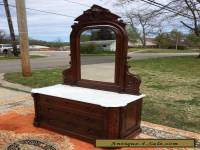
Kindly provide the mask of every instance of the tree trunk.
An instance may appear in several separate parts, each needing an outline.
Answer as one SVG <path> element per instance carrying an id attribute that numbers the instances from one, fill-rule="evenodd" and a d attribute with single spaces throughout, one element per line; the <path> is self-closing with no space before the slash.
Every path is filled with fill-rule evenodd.
<path id="1" fill-rule="evenodd" d="M 159 50 L 161 48 L 161 44 L 159 42 L 158 46 Z"/>
<path id="2" fill-rule="evenodd" d="M 17 48 L 15 36 L 13 25 L 12 21 L 9 7 L 8 2 L 7 0 L 3 0 L 5 9 L 5 11 L 7 18 L 9 28 L 11 40 L 13 49 L 13 52 L 14 56 L 18 56 Z"/>
<path id="3" fill-rule="evenodd" d="M 176 50 L 178 50 L 178 36 L 176 36 Z"/>
<path id="4" fill-rule="evenodd" d="M 146 48 L 146 37 L 145 28 L 143 26 L 143 47 Z"/>

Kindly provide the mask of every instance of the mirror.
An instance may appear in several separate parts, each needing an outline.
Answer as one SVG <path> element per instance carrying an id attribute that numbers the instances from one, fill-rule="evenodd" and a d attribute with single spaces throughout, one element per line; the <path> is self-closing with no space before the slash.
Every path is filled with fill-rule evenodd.
<path id="1" fill-rule="evenodd" d="M 108 27 L 99 28 L 101 27 L 97 28 L 94 28 L 88 29 L 83 32 L 82 33 L 80 37 L 80 49 L 81 67 L 80 65 L 81 71 L 81 79 L 84 80 L 84 79 L 89 80 L 97 81 L 114 83 L 115 81 L 115 61 L 116 43 L 116 39 L 115 32 Z"/>

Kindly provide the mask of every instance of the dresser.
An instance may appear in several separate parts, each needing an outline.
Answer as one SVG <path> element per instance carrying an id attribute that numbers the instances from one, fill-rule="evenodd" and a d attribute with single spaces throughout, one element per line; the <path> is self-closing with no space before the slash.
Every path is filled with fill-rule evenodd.
<path id="1" fill-rule="evenodd" d="M 140 125 L 141 119 L 142 103 L 144 95 L 140 93 L 140 89 L 141 79 L 136 75 L 130 72 L 129 73 L 128 56 L 128 35 L 126 31 L 126 24 L 122 21 L 118 15 L 114 14 L 107 9 L 96 5 L 94 5 L 89 9 L 87 10 L 81 15 L 75 19 L 70 36 L 70 59 L 69 67 L 63 71 L 63 84 L 59 84 L 41 88 L 34 89 L 31 91 L 34 99 L 35 113 L 34 126 L 49 129 L 64 134 L 72 136 L 90 142 L 94 143 L 96 139 L 113 139 L 134 138 L 141 130 Z M 95 52 L 99 54 L 99 49 L 104 49 L 100 52 L 107 56 L 102 58 L 102 60 L 95 56 L 85 57 L 95 62 L 92 64 L 86 60 L 87 64 L 82 64 L 81 43 L 84 44 L 85 51 L 84 54 L 91 53 L 95 48 L 94 44 L 102 44 L 102 46 L 96 46 Z M 103 39 L 96 41 L 92 40 L 81 42 L 81 36 L 84 32 L 87 40 L 89 35 L 98 33 Z M 109 40 L 104 39 L 106 35 L 110 35 L 108 37 L 115 37 L 115 39 Z M 112 51 L 107 50 L 107 48 L 112 46 Z M 106 54 L 112 54 L 112 59 Z M 85 47 L 89 42 L 90 46 Z"/>
<path id="2" fill-rule="evenodd" d="M 142 99 L 145 95 L 136 96 L 127 94 L 123 94 L 79 87 L 64 85 L 61 84 L 48 87 L 36 89 L 32 89 L 32 94 L 34 98 L 35 110 L 35 114 L 34 125 L 38 127 L 45 127 L 53 129 L 62 133 L 66 133 L 71 135 L 91 142 L 97 139 L 106 139 L 110 138 L 112 139 L 125 138 L 130 137 L 140 132 L 141 110 Z M 109 103 L 111 100 L 116 102 Z"/>

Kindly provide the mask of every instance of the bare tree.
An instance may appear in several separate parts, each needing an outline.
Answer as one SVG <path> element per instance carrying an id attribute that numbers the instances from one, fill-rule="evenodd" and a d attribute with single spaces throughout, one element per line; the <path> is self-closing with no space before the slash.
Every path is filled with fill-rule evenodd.
<path id="1" fill-rule="evenodd" d="M 187 21 L 183 21 L 183 18 L 180 19 L 180 22 L 187 28 L 192 31 L 196 34 L 196 36 L 200 37 L 200 0 L 181 0 L 177 1 L 174 1 L 169 4 L 169 7 L 177 11 L 176 12 L 174 15 L 174 16 L 178 16 L 180 14 L 184 14 L 186 18 L 187 16 Z"/>
<path id="2" fill-rule="evenodd" d="M 1 43 L 6 39 L 6 35 L 4 31 L 0 30 L 0 43 Z"/>
<path id="3" fill-rule="evenodd" d="M 142 43 L 143 47 L 146 47 L 146 37 L 151 34 L 155 34 L 154 33 L 159 31 L 160 28 L 159 28 L 161 24 L 160 24 L 158 20 L 160 13 L 156 12 L 157 11 L 144 9 L 142 10 L 131 10 L 126 13 L 126 18 L 129 20 L 127 21 L 134 30 L 135 26 L 140 32 L 141 36 L 140 39 Z"/>
<path id="4" fill-rule="evenodd" d="M 156 9 L 157 6 L 157 12 L 161 12 L 162 11 L 166 13 L 172 17 L 182 16 L 183 17 L 179 18 L 180 22 L 187 28 L 192 31 L 196 34 L 196 36 L 200 37 L 200 0 L 168 0 L 168 3 L 166 4 L 159 3 L 159 1 L 153 0 L 117 0 L 121 3 L 139 2 L 139 1 L 151 5 Z M 186 19 L 186 21 L 183 20 Z"/>

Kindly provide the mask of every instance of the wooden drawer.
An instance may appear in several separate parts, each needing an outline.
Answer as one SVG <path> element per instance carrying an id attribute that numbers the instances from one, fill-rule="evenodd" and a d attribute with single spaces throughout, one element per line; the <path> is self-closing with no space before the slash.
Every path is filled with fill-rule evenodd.
<path id="1" fill-rule="evenodd" d="M 65 109 L 67 108 L 69 110 L 76 111 L 82 113 L 86 115 L 88 115 L 101 118 L 105 116 L 106 110 L 105 108 L 98 106 L 86 103 L 70 100 L 68 100 L 60 98 L 40 95 L 40 98 L 38 102 L 37 100 L 38 105 L 46 105 L 55 107 L 59 107 L 61 109 Z"/>
<path id="2" fill-rule="evenodd" d="M 42 112 L 39 114 L 40 122 L 40 123 L 45 124 L 46 124 L 55 128 L 58 128 L 63 129 L 67 131 L 73 132 L 79 134 L 83 136 L 88 136 L 91 138 L 101 138 L 105 137 L 104 126 L 101 124 L 104 122 L 99 122 L 100 120 L 96 120 L 86 121 L 84 122 L 80 120 L 82 120 L 88 119 L 84 117 L 86 116 L 79 116 L 79 118 L 76 117 L 78 116 L 72 115 L 73 116 L 67 115 L 65 117 L 67 118 L 64 118 L 61 116 L 59 116 L 59 113 L 52 112 L 48 114 Z M 66 119 L 69 118 L 70 118 L 71 116 L 71 119 Z M 98 121 L 99 123 L 98 125 Z"/>
<path id="3" fill-rule="evenodd" d="M 46 105 L 42 105 L 44 106 L 39 106 L 39 110 L 38 112 L 39 116 L 41 116 L 45 117 L 49 119 L 55 118 L 60 121 L 63 122 L 76 122 L 80 123 L 85 126 L 100 129 L 98 130 L 103 130 L 104 126 L 104 118 L 97 118 L 93 117 L 90 115 L 86 116 L 86 115 L 81 113 L 78 111 L 74 110 L 70 110 L 66 108 L 62 108 L 54 106 Z"/>
<path id="4" fill-rule="evenodd" d="M 51 128 L 59 132 L 68 134 L 93 143 L 95 139 L 113 139 L 126 138 L 130 138 L 136 135 L 141 131 L 140 126 L 140 122 L 142 99 L 131 103 L 124 107 L 109 108 L 98 106 L 91 104 L 70 100 L 38 94 L 34 96 L 35 112 L 34 125 L 38 127 L 44 127 Z"/>

